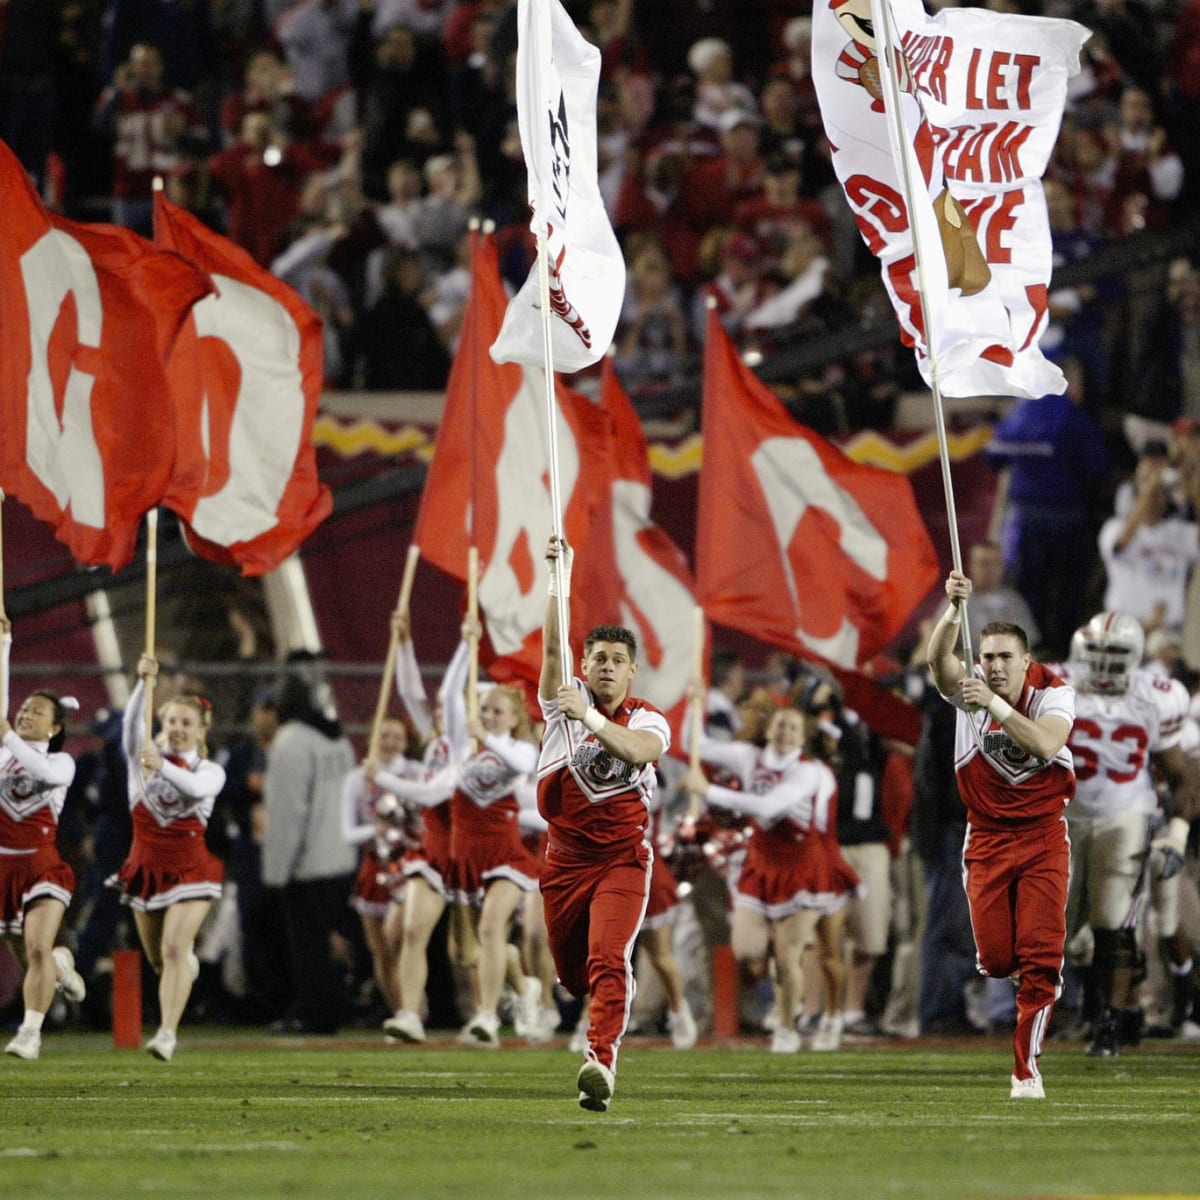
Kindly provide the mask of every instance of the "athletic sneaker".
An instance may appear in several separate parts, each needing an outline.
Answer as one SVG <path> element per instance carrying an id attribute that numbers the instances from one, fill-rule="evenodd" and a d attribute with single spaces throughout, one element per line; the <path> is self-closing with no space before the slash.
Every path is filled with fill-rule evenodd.
<path id="1" fill-rule="evenodd" d="M 165 1029 L 160 1028 L 153 1038 L 146 1044 L 146 1049 L 149 1054 L 160 1061 L 167 1062 L 171 1061 L 176 1048 L 177 1039 L 175 1033 Z"/>
<path id="2" fill-rule="evenodd" d="M 696 1023 L 686 999 L 678 1012 L 669 1012 L 667 1016 L 667 1026 L 671 1037 L 672 1045 L 677 1049 L 689 1049 L 695 1045 L 698 1035 Z"/>
<path id="3" fill-rule="evenodd" d="M 1040 1076 L 1019 1081 L 1015 1076 L 1011 1076 L 1011 1083 L 1010 1098 L 1019 1099 L 1045 1099 L 1045 1094 L 1043 1084 Z"/>
<path id="4" fill-rule="evenodd" d="M 801 1034 L 795 1029 L 781 1027 L 776 1029 L 772 1036 L 770 1044 L 770 1052 L 780 1054 L 789 1054 L 799 1052 L 802 1046 Z"/>
<path id="5" fill-rule="evenodd" d="M 579 1020 L 568 1042 L 568 1048 L 572 1053 L 581 1054 L 587 1054 L 589 1047 L 588 1033 L 589 1027 L 589 1022 L 585 1016 Z"/>
<path id="6" fill-rule="evenodd" d="M 22 1025 L 5 1049 L 5 1053 L 29 1060 L 36 1060 L 40 1055 L 41 1035 L 39 1030 L 28 1027 Z"/>
<path id="7" fill-rule="evenodd" d="M 58 946 L 51 950 L 57 973 L 57 987 L 69 1001 L 80 1003 L 86 998 L 86 986 L 81 974 L 75 969 L 73 953 L 65 946 Z"/>
<path id="8" fill-rule="evenodd" d="M 612 1071 L 607 1068 L 593 1057 L 589 1057 L 580 1070 L 577 1077 L 577 1085 L 579 1089 L 579 1102 L 582 1108 L 592 1111 L 603 1112 L 608 1110 L 615 1088 L 615 1077 Z"/>
<path id="9" fill-rule="evenodd" d="M 843 1019 L 841 1014 L 823 1016 L 817 1029 L 811 1040 L 810 1047 L 813 1051 L 835 1051 L 840 1048 L 843 1029 Z"/>
<path id="10" fill-rule="evenodd" d="M 522 991 L 514 1010 L 514 1030 L 517 1036 L 531 1040 L 536 1037 L 540 1024 L 542 985 L 538 978 L 526 976 L 523 980 Z"/>
<path id="11" fill-rule="evenodd" d="M 500 1025 L 499 1019 L 496 1013 L 478 1012 L 467 1027 L 472 1044 L 484 1047 L 493 1048 L 499 1047 L 500 1043 L 499 1033 Z"/>
<path id="12" fill-rule="evenodd" d="M 409 1010 L 398 1010 L 393 1016 L 386 1019 L 382 1024 L 383 1031 L 407 1043 L 420 1043 L 426 1041 L 426 1032 L 419 1014 Z"/>
<path id="13" fill-rule="evenodd" d="M 1120 1017 L 1118 1011 L 1110 1008 L 1105 1011 L 1098 1025 L 1094 1039 L 1087 1049 L 1088 1056 L 1110 1058 L 1119 1056 L 1121 1048 L 1120 1027 Z"/>

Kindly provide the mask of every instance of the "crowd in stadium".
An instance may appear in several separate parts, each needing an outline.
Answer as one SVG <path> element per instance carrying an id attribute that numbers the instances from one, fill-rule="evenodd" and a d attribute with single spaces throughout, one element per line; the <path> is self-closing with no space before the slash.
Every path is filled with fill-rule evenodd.
<path id="1" fill-rule="evenodd" d="M 1200 274 L 1188 259 L 1200 182 L 1200 5 L 1118 0 L 995 2 L 991 7 L 1072 17 L 1092 29 L 1045 186 L 1057 264 L 1080 282 L 1052 290 L 1044 348 L 1068 373 L 1068 394 L 1014 404 L 997 425 L 987 455 L 1009 474 L 1003 530 L 968 551 L 974 646 L 989 621 L 1015 621 L 1044 660 L 1071 663 L 1071 683 L 1118 706 L 1148 694 L 1128 760 L 1073 741 L 1077 774 L 1131 771 L 1145 784 L 1132 802 L 1111 794 L 1067 815 L 1081 854 L 1105 821 L 1138 844 L 1079 860 L 1088 887 L 1068 903 L 1067 990 L 1052 1030 L 1107 1058 L 1131 1050 L 1143 1035 L 1200 1038 L 1191 951 L 1200 941 L 1196 843 L 1178 830 L 1188 799 L 1157 828 L 1147 758 L 1158 766 L 1160 791 L 1193 788 L 1200 746 L 1200 583 Z M 280 1033 L 328 1033 L 354 1022 L 406 1043 L 452 1027 L 468 1045 L 498 1046 L 505 1024 L 530 1041 L 586 1036 L 587 1018 L 555 982 L 533 870 L 515 849 L 502 878 L 474 878 L 429 839 L 456 788 L 445 777 L 445 739 L 476 739 L 507 764 L 506 805 L 536 846 L 541 829 L 529 794 L 537 747 L 519 702 L 492 688 L 460 714 L 460 661 L 431 717 L 401 636 L 396 675 L 405 709 L 360 763 L 327 707 L 318 663 L 292 661 L 282 686 L 255 694 L 243 733 L 208 748 L 201 685 L 141 660 L 142 687 L 155 684 L 165 743 L 141 739 L 138 704 L 100 725 L 63 789 L 60 843 L 79 880 L 53 928 L 25 929 L 30 969 L 50 1020 L 108 1025 L 112 949 L 140 941 L 147 952 L 146 1003 L 162 1023 L 148 1049 L 169 1062 L 180 1020 L 269 1023 Z M 513 88 L 517 6 L 504 0 L 252 0 L 190 4 L 156 0 L 0 0 L 0 136 L 15 150 L 51 207 L 150 233 L 152 180 L 290 284 L 324 317 L 326 385 L 398 392 L 444 387 L 469 286 L 464 234 L 471 216 L 494 220 L 505 280 L 519 287 L 534 255 Z M 976 1034 L 1015 1023 L 1012 983 L 979 977 L 959 862 L 967 818 L 954 781 L 953 734 L 924 664 L 926 630 L 888 679 L 925 713 L 915 755 L 867 729 L 827 673 L 784 657 L 750 681 L 734 653 L 713 653 L 702 744 L 710 775 L 698 817 L 665 758 L 657 797 L 660 876 L 642 941 L 631 1032 L 666 1035 L 683 1050 L 721 1021 L 711 977 L 730 932 L 732 893 L 755 833 L 779 817 L 736 802 L 763 761 L 801 752 L 836 783 L 836 808 L 809 801 L 805 827 L 828 842 L 836 898 L 798 926 L 778 917 L 733 929 L 739 1029 L 778 1051 L 837 1050 L 889 1035 Z M 682 382 L 703 339 L 706 298 L 741 348 L 765 355 L 842 330 L 887 302 L 834 177 L 810 78 L 808 4 L 788 1 L 593 0 L 564 5 L 602 52 L 599 118 L 600 185 L 629 268 L 615 363 L 635 402 L 650 400 Z M 895 348 L 820 365 L 777 388 L 799 419 L 825 430 L 891 426 L 901 392 L 917 385 L 909 356 Z M 189 835 L 195 843 L 183 892 L 144 860 L 156 832 L 193 783 L 174 759 L 213 767 Z M 49 744 L 71 716 L 31 697 L 4 737 Z M 315 758 L 324 764 L 306 841 L 286 814 Z M 1100 610 L 1128 614 L 1117 634 L 1088 622 Z M 13 989 L 4 1016 L 16 1027 L 24 1001 Z M 480 910 L 474 925 L 457 915 L 456 898 Z"/>

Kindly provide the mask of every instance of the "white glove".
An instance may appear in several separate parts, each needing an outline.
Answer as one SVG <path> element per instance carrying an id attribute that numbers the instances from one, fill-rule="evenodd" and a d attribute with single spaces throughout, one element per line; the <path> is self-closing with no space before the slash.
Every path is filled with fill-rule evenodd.
<path id="1" fill-rule="evenodd" d="M 573 562 L 573 548 L 563 539 L 560 546 L 560 554 L 562 558 L 562 571 L 563 589 L 562 594 L 565 598 L 570 596 L 570 585 Z M 546 563 L 549 575 L 548 596 L 554 598 L 558 596 L 558 576 L 555 557 L 546 557 Z"/>
<path id="2" fill-rule="evenodd" d="M 1159 879 L 1167 880 L 1175 876 L 1182 869 L 1190 827 L 1188 821 L 1174 816 L 1160 834 L 1150 843 L 1151 867 Z"/>

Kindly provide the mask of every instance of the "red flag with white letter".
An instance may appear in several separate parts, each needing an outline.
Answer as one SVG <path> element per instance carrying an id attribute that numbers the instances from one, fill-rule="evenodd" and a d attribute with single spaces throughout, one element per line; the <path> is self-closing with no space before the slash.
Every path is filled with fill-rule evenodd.
<path id="1" fill-rule="evenodd" d="M 169 386 L 163 365 L 193 304 L 212 290 L 207 276 L 191 264 L 120 227 L 70 222 L 47 212 L 11 150 L 0 141 L 0 191 L 6 202 L 0 231 L 0 484 L 50 525 L 79 561 L 119 569 L 131 561 L 142 516 L 160 501 L 170 478 L 175 449 Z"/>
<path id="2" fill-rule="evenodd" d="M 217 290 L 194 307 L 167 363 L 175 410 L 176 460 L 164 502 L 180 516 L 189 545 L 205 558 L 240 566 L 246 575 L 260 575 L 280 564 L 332 510 L 330 491 L 319 482 L 311 433 L 322 389 L 322 339 L 320 318 L 292 289 L 259 266 L 250 255 L 156 192 L 155 198 L 155 240 L 208 271 Z"/>
<path id="3" fill-rule="evenodd" d="M 634 691 L 660 708 L 672 723 L 673 745 L 678 746 L 694 658 L 692 612 L 696 604 L 694 579 L 682 551 L 650 517 L 652 478 L 642 426 L 613 368 L 611 357 L 602 366 L 600 402 L 613 424 L 612 451 L 605 481 L 609 495 L 598 510 L 587 540 L 575 561 L 572 609 L 587 627 L 612 622 L 630 627 L 639 639 L 638 670 Z M 589 461 L 589 470 L 602 471 L 602 463 Z"/>
<path id="4" fill-rule="evenodd" d="M 517 102 L 520 137 L 528 174 L 528 199 L 534 211 L 531 227 L 536 237 L 545 237 L 549 268 L 550 335 L 554 370 L 569 374 L 595 363 L 607 352 L 617 326 L 625 289 L 625 263 L 598 189 L 597 94 L 601 62 L 600 51 L 582 37 L 559 0 L 518 0 Z M 509 306 L 491 352 L 496 361 L 543 366 L 545 338 L 537 264 Z"/>
<path id="5" fill-rule="evenodd" d="M 696 556 L 697 592 L 709 618 L 807 658 L 818 657 L 846 673 L 866 662 L 888 645 L 939 578 L 938 562 L 905 475 L 854 463 L 829 442 L 794 421 L 774 395 L 742 363 L 714 313 L 709 313 L 705 345 L 703 417 L 703 462 L 700 472 Z"/>
<path id="6" fill-rule="evenodd" d="M 446 402 L 413 538 L 425 558 L 456 578 L 465 578 L 469 545 L 478 547 L 480 563 L 479 601 L 486 632 L 480 660 L 497 681 L 518 680 L 535 687 L 539 673 L 547 578 L 543 555 L 552 526 L 544 373 L 540 370 L 493 362 L 487 351 L 503 320 L 506 299 L 499 274 L 496 248 L 492 237 L 473 232 L 471 293 L 447 387 Z M 584 397 L 557 384 L 559 462 L 565 536 L 574 547 L 582 547 L 603 494 L 604 473 L 593 468 L 608 459 L 612 425 L 603 411 Z M 573 647 L 585 628 L 582 603 L 576 599 L 572 606 Z"/>

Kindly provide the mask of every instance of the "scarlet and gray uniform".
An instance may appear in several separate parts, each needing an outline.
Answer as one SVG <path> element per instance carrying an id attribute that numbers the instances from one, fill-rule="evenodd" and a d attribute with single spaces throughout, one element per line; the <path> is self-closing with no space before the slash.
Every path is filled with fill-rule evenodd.
<path id="1" fill-rule="evenodd" d="M 457 769 L 450 760 L 449 745 L 444 737 L 437 737 L 427 745 L 423 758 L 423 770 L 417 780 L 402 779 L 385 770 L 379 771 L 376 776 L 376 785 L 406 801 L 421 806 L 424 819 L 424 830 L 420 845 L 406 855 L 402 873 L 406 879 L 419 876 L 446 901 L 452 899 L 453 879 L 451 852 L 451 799 L 458 778 Z"/>
<path id="2" fill-rule="evenodd" d="M 805 757 L 798 748 L 782 756 L 769 747 L 759 748 L 748 743 L 725 742 L 705 737 L 701 740 L 700 758 L 734 773 L 742 783 L 741 790 L 710 784 L 703 797 L 707 803 L 752 817 L 753 830 L 736 884 L 735 905 L 756 911 L 772 921 L 784 919 L 804 909 L 816 909 L 825 914 L 839 910 L 859 888 L 859 878 L 841 854 L 836 835 L 837 783 L 827 764 Z"/>
<path id="3" fill-rule="evenodd" d="M 49 753 L 47 742 L 26 742 L 13 729 L 4 735 L 0 756 L 0 934 L 22 935 L 26 910 L 37 899 L 52 898 L 68 906 L 76 884 L 73 871 L 59 856 L 56 846 L 58 820 L 76 767 L 73 758 L 64 752 Z"/>
<path id="4" fill-rule="evenodd" d="M 386 862 L 376 853 L 375 839 L 379 831 L 376 816 L 376 805 L 387 790 L 367 780 L 360 765 L 348 774 L 343 789 L 343 835 L 348 844 L 362 847 L 358 871 L 349 904 L 362 915 L 383 918 L 389 904 L 400 898 L 380 877 L 386 874 Z M 387 772 L 401 779 L 417 779 L 421 769 L 420 764 L 403 756 L 399 756 L 387 764 Z"/>
<path id="5" fill-rule="evenodd" d="M 634 992 L 632 953 L 648 900 L 653 854 L 648 838 L 649 807 L 657 784 L 654 763 L 631 764 L 612 756 L 580 722 L 567 719 L 555 699 L 540 699 L 545 726 L 538 766 L 538 806 L 550 829 L 541 882 L 550 947 L 560 981 L 575 997 L 589 996 L 589 1054 L 614 1071 Z M 663 754 L 670 746 L 670 728 L 663 714 L 643 700 L 628 697 L 608 720 L 631 729 L 652 731 L 661 740 Z M 573 682 L 592 705 L 595 700 L 581 679 Z"/>
<path id="6" fill-rule="evenodd" d="M 223 865 L 205 846 L 205 832 L 217 797 L 225 783 L 225 769 L 211 760 L 202 758 L 193 750 L 177 761 L 168 760 L 165 753 L 161 766 L 147 776 L 139 763 L 145 728 L 145 687 L 140 678 L 124 713 L 122 742 L 126 760 L 129 800 L 133 824 L 133 840 L 129 855 L 119 871 L 106 881 L 106 885 L 122 893 L 122 901 L 139 911 L 161 911 L 178 902 L 198 900 L 215 900 L 220 897 Z"/>
<path id="7" fill-rule="evenodd" d="M 1071 878 L 1068 911 L 1068 934 L 1072 937 L 1086 921 L 1101 929 L 1135 928 L 1146 849 L 1158 801 L 1149 767 L 1149 757 L 1179 745 L 1191 698 L 1182 683 L 1139 669 L 1132 673 L 1125 693 L 1103 694 L 1080 690 L 1076 696 L 1076 718 L 1068 743 L 1074 759 L 1076 790 L 1067 812 L 1071 843 Z M 1087 665 L 1070 663 L 1059 669 L 1067 680 L 1086 680 Z"/>
<path id="8" fill-rule="evenodd" d="M 676 879 L 661 855 L 653 855 L 650 888 L 647 905 L 642 924 L 644 931 L 670 927 L 674 920 L 679 900 Z M 657 803 L 651 815 L 650 840 L 652 845 L 659 845 L 659 829 L 661 821 L 661 805 Z"/>
<path id="9" fill-rule="evenodd" d="M 1050 761 L 1039 760 L 1016 745 L 986 710 L 966 712 L 959 698 L 955 739 L 955 764 L 958 787 L 969 817 L 964 849 L 964 878 L 980 972 L 999 979 L 1020 973 L 1017 995 L 1017 1024 L 1014 1036 L 1015 1077 L 1019 1080 L 1039 1077 L 1037 1058 L 1061 983 L 1070 856 L 1065 809 L 1076 789 L 1071 750 L 1065 745 Z M 1014 710 L 1034 721 L 1052 713 L 1072 725 L 1075 713 L 1075 691 L 1041 663 L 1030 665 L 1022 694 Z"/>

